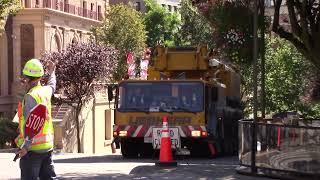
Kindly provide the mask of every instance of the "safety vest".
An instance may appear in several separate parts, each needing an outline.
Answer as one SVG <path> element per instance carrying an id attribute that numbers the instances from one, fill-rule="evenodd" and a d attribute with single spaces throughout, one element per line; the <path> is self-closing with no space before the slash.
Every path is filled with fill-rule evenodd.
<path id="1" fill-rule="evenodd" d="M 29 90 L 27 94 L 34 98 L 37 104 L 42 104 L 46 106 L 47 108 L 47 113 L 46 120 L 44 124 L 43 128 L 40 132 L 40 133 L 35 136 L 34 137 L 31 145 L 29 149 L 29 151 L 44 151 L 52 149 L 54 144 L 53 137 L 54 130 L 51 115 L 51 101 L 52 91 L 48 88 L 44 88 L 40 85 L 38 85 Z M 21 147 L 24 141 L 24 132 L 26 120 L 23 113 L 24 111 L 24 102 L 22 102 L 22 106 L 20 103 L 20 111 L 18 106 L 19 125 L 20 133 L 17 139 L 16 138 L 16 143 L 18 147 Z"/>

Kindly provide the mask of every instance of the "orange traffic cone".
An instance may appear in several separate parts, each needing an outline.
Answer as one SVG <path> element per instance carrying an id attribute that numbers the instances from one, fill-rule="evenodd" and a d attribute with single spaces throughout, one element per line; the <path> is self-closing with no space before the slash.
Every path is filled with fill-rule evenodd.
<path id="1" fill-rule="evenodd" d="M 157 162 L 156 163 L 157 166 L 177 166 L 177 162 L 173 160 L 171 145 L 171 141 L 169 131 L 167 118 L 165 115 L 163 118 L 163 126 L 161 138 L 160 151 L 159 161 Z"/>

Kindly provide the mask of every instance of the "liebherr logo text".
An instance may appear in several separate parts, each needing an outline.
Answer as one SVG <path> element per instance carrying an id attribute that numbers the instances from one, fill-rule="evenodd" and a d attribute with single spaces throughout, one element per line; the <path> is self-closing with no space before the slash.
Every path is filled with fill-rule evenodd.
<path id="1" fill-rule="evenodd" d="M 148 116 L 134 117 L 130 116 L 129 119 L 129 124 L 134 125 L 139 125 L 143 124 L 148 125 L 162 125 L 162 118 L 157 116 Z M 169 125 L 187 125 L 191 123 L 191 117 L 182 117 L 170 116 L 172 117 L 168 117 L 168 121 Z"/>

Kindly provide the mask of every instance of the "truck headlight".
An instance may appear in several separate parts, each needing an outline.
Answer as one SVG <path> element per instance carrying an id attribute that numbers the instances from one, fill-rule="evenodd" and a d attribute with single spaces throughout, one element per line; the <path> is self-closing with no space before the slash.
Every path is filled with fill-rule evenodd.
<path id="1" fill-rule="evenodd" d="M 127 131 L 119 131 L 119 136 L 123 136 L 121 137 L 126 136 L 127 136 Z"/>
<path id="2" fill-rule="evenodd" d="M 201 133 L 199 130 L 195 130 L 191 131 L 192 138 L 193 137 L 200 137 Z"/>

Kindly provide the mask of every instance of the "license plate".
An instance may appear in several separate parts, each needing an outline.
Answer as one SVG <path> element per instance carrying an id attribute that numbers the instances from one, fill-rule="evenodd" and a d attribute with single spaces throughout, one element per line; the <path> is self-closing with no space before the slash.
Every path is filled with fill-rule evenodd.
<path id="1" fill-rule="evenodd" d="M 178 128 L 169 128 L 169 132 L 171 141 L 171 147 L 174 149 L 179 148 L 181 147 L 181 143 L 180 139 L 179 132 Z M 162 128 L 153 128 L 152 131 L 152 140 L 153 148 L 156 149 L 160 149 L 161 143 L 161 134 Z"/>

